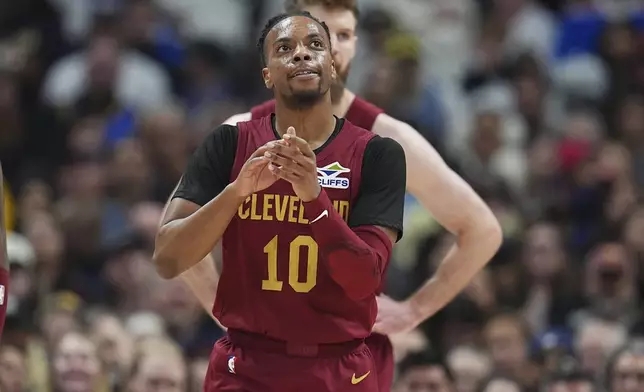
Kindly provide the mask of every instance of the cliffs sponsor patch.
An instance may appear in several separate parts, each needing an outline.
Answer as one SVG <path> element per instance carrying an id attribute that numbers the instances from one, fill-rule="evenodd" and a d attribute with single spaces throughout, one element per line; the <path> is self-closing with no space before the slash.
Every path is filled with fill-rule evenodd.
<path id="1" fill-rule="evenodd" d="M 343 167 L 339 162 L 335 162 L 320 168 L 317 168 L 318 175 L 318 179 L 320 186 L 325 188 L 346 189 L 349 187 L 349 179 L 340 175 L 350 172 L 350 169 Z"/>

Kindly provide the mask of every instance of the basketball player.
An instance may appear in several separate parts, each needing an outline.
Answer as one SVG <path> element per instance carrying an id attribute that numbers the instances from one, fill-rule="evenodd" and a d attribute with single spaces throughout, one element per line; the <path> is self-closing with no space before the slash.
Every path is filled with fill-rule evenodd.
<path id="1" fill-rule="evenodd" d="M 306 12 L 279 15 L 269 21 L 257 46 L 262 53 L 264 82 L 276 97 L 275 113 L 259 119 L 220 127 L 207 137 L 194 154 L 168 208 L 157 237 L 154 259 L 160 275 L 171 279 L 202 260 L 221 238 L 223 254 L 223 267 L 213 314 L 229 330 L 214 348 L 204 389 L 208 391 L 270 392 L 275 391 L 375 391 L 379 389 L 373 357 L 363 340 L 369 336 L 377 315 L 376 295 L 393 246 L 402 234 L 406 174 L 404 151 L 393 139 L 382 138 L 333 115 L 330 87 L 336 74 L 332 59 L 330 34 L 326 26 Z"/>
<path id="2" fill-rule="evenodd" d="M 456 244 L 449 252 L 433 277 L 410 298 L 406 301 L 396 302 L 385 296 L 378 297 L 379 312 L 374 331 L 378 333 L 366 340 L 376 360 L 381 391 L 390 391 L 394 371 L 393 352 L 388 339 L 384 335 L 411 330 L 442 308 L 462 290 L 494 254 L 500 245 L 502 236 L 499 224 L 487 206 L 465 182 L 449 168 L 430 144 L 412 127 L 387 115 L 380 109 L 358 97 L 344 86 L 356 48 L 357 40 L 356 31 L 358 12 L 355 0 L 286 0 L 287 11 L 305 10 L 327 23 L 331 33 L 333 54 L 338 77 L 331 89 L 335 115 L 346 119 L 379 135 L 392 138 L 402 145 L 407 159 L 408 189 L 443 227 L 458 237 Z M 208 256 L 205 260 L 180 276 L 199 299 L 206 311 L 210 314 L 216 295 L 219 275 L 212 258 Z M 274 111 L 274 101 L 269 101 L 244 113 L 233 116 L 226 123 L 231 124 L 261 117 Z M 215 250 L 212 255 L 216 261 L 219 257 L 220 250 Z"/>

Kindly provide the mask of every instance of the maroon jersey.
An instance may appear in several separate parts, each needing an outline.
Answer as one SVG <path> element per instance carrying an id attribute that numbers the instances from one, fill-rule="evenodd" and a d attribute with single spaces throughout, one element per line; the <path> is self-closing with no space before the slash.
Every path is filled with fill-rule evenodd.
<path id="1" fill-rule="evenodd" d="M 377 309 L 375 294 L 361 301 L 351 300 L 330 277 L 304 214 L 302 202 L 295 195 L 290 183 L 280 180 L 265 190 L 249 196 L 227 228 L 222 239 L 223 267 L 213 313 L 225 327 L 264 335 L 277 339 L 307 344 L 335 343 L 368 336 L 375 320 Z M 404 154 L 398 144 L 391 139 L 381 138 L 342 119 L 337 119 L 335 131 L 326 143 L 316 150 L 319 181 L 338 212 L 350 226 L 377 225 L 402 231 L 402 215 L 404 200 Z M 279 137 L 274 128 L 274 115 L 239 124 L 235 126 L 223 125 L 205 140 L 195 153 L 174 196 L 204 205 L 236 178 L 244 163 L 257 148 Z"/>
<path id="2" fill-rule="evenodd" d="M 382 109 L 356 96 L 350 106 L 344 118 L 353 124 L 361 128 L 371 131 L 375 122 L 377 117 L 385 111 Z M 252 120 L 257 119 L 273 114 L 275 110 L 275 100 L 270 100 L 252 108 L 250 111 Z"/>

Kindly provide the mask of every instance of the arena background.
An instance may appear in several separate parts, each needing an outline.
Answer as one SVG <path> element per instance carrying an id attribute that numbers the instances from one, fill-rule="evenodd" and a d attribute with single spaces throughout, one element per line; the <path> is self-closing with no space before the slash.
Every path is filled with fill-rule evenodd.
<path id="1" fill-rule="evenodd" d="M 396 391 L 536 391 L 644 390 L 644 355 L 636 340 L 644 331 L 640 320 L 644 275 L 644 8 L 637 0 L 362 0 L 358 50 L 348 87 L 418 129 L 490 204 L 503 226 L 506 242 L 490 264 L 454 302 L 414 332 L 393 338 L 401 365 Z M 160 280 L 151 264 L 151 250 L 161 210 L 196 144 L 215 124 L 269 97 L 261 82 L 255 41 L 266 19 L 282 8 L 279 0 L 0 0 L 0 159 L 5 170 L 12 286 L 8 321 L 0 351 L 0 391 L 7 392 L 200 391 L 211 345 L 222 334 L 180 282 Z M 388 278 L 388 294 L 405 299 L 429 276 L 452 238 L 409 196 L 405 237 L 397 247 Z M 631 369 L 605 369 L 610 353 L 626 343 L 635 353 Z M 154 353 L 155 366 L 142 366 L 142 352 Z M 69 330 L 80 330 L 82 334 L 59 343 Z"/>

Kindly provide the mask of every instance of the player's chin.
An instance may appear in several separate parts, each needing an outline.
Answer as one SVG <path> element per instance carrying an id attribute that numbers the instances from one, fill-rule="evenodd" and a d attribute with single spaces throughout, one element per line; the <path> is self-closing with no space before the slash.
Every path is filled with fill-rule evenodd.
<path id="1" fill-rule="evenodd" d="M 290 83 L 291 90 L 295 92 L 298 91 L 307 91 L 311 90 L 320 91 L 321 79 L 318 75 L 307 75 L 307 77 L 298 77 L 290 79 Z"/>

